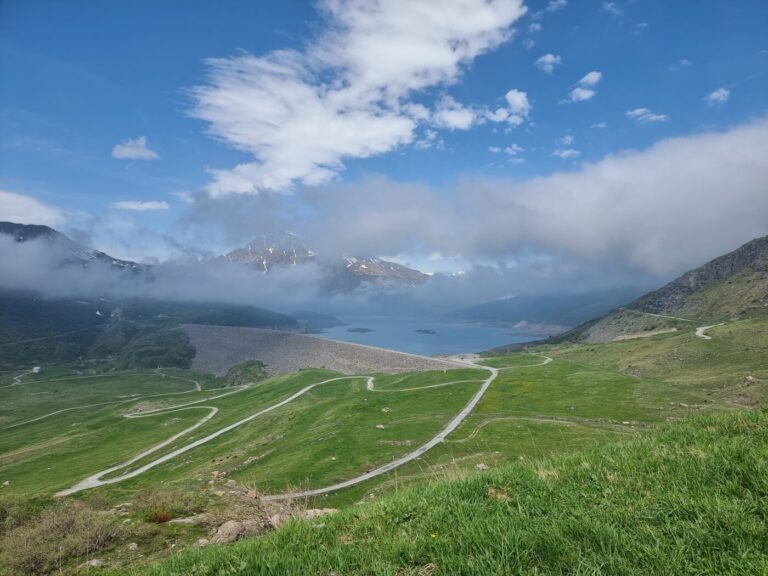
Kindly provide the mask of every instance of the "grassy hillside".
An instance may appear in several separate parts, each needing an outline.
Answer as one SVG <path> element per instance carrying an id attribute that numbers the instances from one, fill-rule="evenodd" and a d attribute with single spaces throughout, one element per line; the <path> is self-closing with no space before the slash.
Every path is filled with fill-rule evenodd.
<path id="1" fill-rule="evenodd" d="M 623 574 L 765 574 L 768 570 L 768 461 L 768 411 L 692 419 L 635 439 L 568 456 L 541 460 L 527 458 L 495 471 L 412 489 L 323 518 L 321 522 L 294 521 L 264 538 L 248 540 L 228 547 L 210 547 L 180 554 L 146 571 L 132 572 L 160 576 L 202 575 L 396 574 L 400 575 Z"/>
<path id="2" fill-rule="evenodd" d="M 183 370 L 134 370 L 106 373 L 75 366 L 45 367 L 41 373 L 0 372 L 0 485 L 0 510 L 3 497 L 46 498 L 94 473 L 121 462 L 200 422 L 199 427 L 103 478 L 115 478 L 292 396 L 309 385 L 319 385 L 291 402 L 266 413 L 137 476 L 80 493 L 64 502 L 83 502 L 98 512 L 127 501 L 138 507 L 146 490 L 166 490 L 170 499 L 202 503 L 179 511 L 162 509 L 170 518 L 202 511 L 223 521 L 233 514 L 228 494 L 240 485 L 271 495 L 294 487 L 317 488 L 348 479 L 406 454 L 435 434 L 466 404 L 488 372 L 476 369 L 375 376 L 375 391 L 367 389 L 365 376 L 324 382 L 339 375 L 326 370 L 311 370 L 265 379 L 262 366 L 253 363 L 232 372 L 228 381 Z M 476 486 L 478 469 L 490 469 L 494 490 L 505 490 L 510 497 L 530 484 L 516 484 L 520 475 L 557 466 L 559 478 L 567 477 L 566 455 L 608 446 L 642 446 L 645 432 L 695 415 L 738 412 L 763 405 L 768 399 L 768 320 L 749 318 L 708 329 L 709 341 L 695 335 L 695 324 L 676 332 L 603 344 L 569 343 L 483 360 L 502 370 L 472 414 L 447 439 L 417 459 L 391 472 L 348 489 L 299 503 L 303 506 L 343 508 L 414 488 L 425 491 L 412 502 L 427 502 L 428 540 L 456 529 L 450 510 L 452 487 L 419 488 L 439 480 L 467 479 L 456 486 Z M 350 530 L 355 543 L 387 541 L 403 554 L 389 557 L 386 548 L 371 548 L 382 560 L 363 555 L 380 568 L 365 572 L 362 564 L 349 566 L 350 573 L 397 573 L 393 563 L 401 560 L 402 573 L 461 573 L 446 559 L 456 552 L 451 535 L 444 556 L 425 555 L 424 549 L 402 548 L 401 534 L 388 519 L 380 528 L 364 522 L 364 537 L 351 519 L 339 538 Z M 139 541 L 145 558 L 163 557 L 172 543 L 178 550 L 207 535 L 207 527 L 152 524 L 134 513 L 135 527 L 153 532 Z M 234 556 L 229 564 L 220 552 L 206 550 L 200 574 L 239 574 L 252 561 Z M 530 558 L 529 541 L 515 544 L 526 559 L 526 570 L 558 571 L 559 552 L 545 562 Z M 608 526 L 601 526 L 593 546 L 633 546 L 634 528 L 615 542 Z M 633 548 L 626 569 L 609 553 L 603 573 L 631 573 L 645 556 Z M 658 545 L 659 558 L 670 551 L 659 515 L 645 554 Z M 565 531 L 553 541 L 577 552 L 563 553 L 564 563 L 583 553 L 579 538 Z M 466 573 L 505 573 L 511 560 L 486 559 Z M 103 550 L 106 560 L 122 566 L 136 561 L 109 545 Z M 710 474 L 708 470 L 680 469 L 676 483 L 687 473 Z M 765 425 L 765 415 L 735 417 Z M 671 533 L 681 546 L 694 546 L 680 537 L 675 526 Z M 312 571 L 319 560 L 299 556 Z M 279 563 L 273 565 L 299 574 L 299 567 Z M 712 508 L 695 517 L 705 525 Z M 528 502 L 538 511 L 547 503 L 542 500 Z M 344 560 L 346 554 L 326 545 L 326 549 Z M 702 566 L 716 573 L 715 566 L 692 564 L 691 573 Z M 549 472 L 542 472 L 545 486 L 553 485 Z M 759 427 L 755 441 L 764 441 L 765 432 Z M 597 573 L 588 561 L 583 573 Z M 632 468 L 620 468 L 620 474 L 633 475 Z M 29 529 L 44 521 L 34 516 Z M 646 519 L 644 508 L 632 511 Z M 738 457 L 718 451 L 718 457 Z M 138 419 L 124 416 L 147 413 Z"/>

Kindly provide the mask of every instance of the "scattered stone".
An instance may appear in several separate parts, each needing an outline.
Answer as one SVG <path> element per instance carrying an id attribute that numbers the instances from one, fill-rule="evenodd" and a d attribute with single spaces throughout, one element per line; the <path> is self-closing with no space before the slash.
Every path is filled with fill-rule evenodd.
<path id="1" fill-rule="evenodd" d="M 4 487 L 10 486 L 11 482 L 8 480 L 4 481 L 2 484 L 3 488 Z"/>
<path id="2" fill-rule="evenodd" d="M 382 430 L 386 428 L 385 427 L 383 424 L 378 424 L 374 427 L 377 429 L 378 429 Z"/>
<path id="3" fill-rule="evenodd" d="M 77 569 L 82 569 L 97 568 L 103 566 L 103 561 L 96 559 L 91 559 L 79 565 Z"/>
<path id="4" fill-rule="evenodd" d="M 233 542 L 239 539 L 243 535 L 245 530 L 243 525 L 241 522 L 234 520 L 230 520 L 221 525 L 217 530 L 215 534 L 211 539 L 211 543 L 216 544 L 225 544 Z"/>
<path id="5" fill-rule="evenodd" d="M 233 479 L 228 479 L 226 483 L 227 485 L 232 486 L 236 485 L 238 483 Z"/>
<path id="6" fill-rule="evenodd" d="M 391 413 L 392 411 L 392 409 L 388 407 L 384 407 L 383 409 L 382 407 L 382 412 L 385 413 Z"/>
<path id="7" fill-rule="evenodd" d="M 138 549 L 139 548 L 137 543 L 133 542 L 127 546 L 127 549 L 130 551 L 137 551 Z"/>
<path id="8" fill-rule="evenodd" d="M 321 509 L 309 509 L 301 511 L 298 514 L 299 517 L 305 519 L 311 519 L 323 516 L 334 513 L 338 510 L 331 508 L 323 508 Z"/>
<path id="9" fill-rule="evenodd" d="M 208 520 L 208 516 L 204 514 L 192 516 L 189 517 L 176 518 L 169 521 L 168 524 L 183 525 L 190 526 L 194 526 L 204 524 Z"/>
<path id="10" fill-rule="evenodd" d="M 330 459 L 333 461 L 335 461 L 337 459 L 336 456 L 332 456 Z"/>
<path id="11" fill-rule="evenodd" d="M 224 496 L 226 493 L 225 491 L 221 490 L 216 490 L 211 493 L 214 495 L 220 497 Z"/>
<path id="12" fill-rule="evenodd" d="M 207 545 L 210 543 L 208 539 L 206 538 L 201 538 L 197 540 L 196 544 L 198 547 L 202 547 Z"/>
<path id="13" fill-rule="evenodd" d="M 489 466 L 483 463 L 479 463 L 475 465 L 475 469 L 478 470 L 488 470 L 489 468 Z"/>

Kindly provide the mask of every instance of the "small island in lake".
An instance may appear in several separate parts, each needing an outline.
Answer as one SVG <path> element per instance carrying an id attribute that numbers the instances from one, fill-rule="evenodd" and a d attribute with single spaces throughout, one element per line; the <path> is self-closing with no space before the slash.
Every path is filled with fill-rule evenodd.
<path id="1" fill-rule="evenodd" d="M 414 331 L 422 334 L 437 335 L 436 331 L 432 329 L 418 329 Z"/>
<path id="2" fill-rule="evenodd" d="M 348 328 L 347 331 L 353 333 L 364 333 L 373 332 L 374 330 L 369 328 L 359 327 L 351 327 L 353 328 Z"/>

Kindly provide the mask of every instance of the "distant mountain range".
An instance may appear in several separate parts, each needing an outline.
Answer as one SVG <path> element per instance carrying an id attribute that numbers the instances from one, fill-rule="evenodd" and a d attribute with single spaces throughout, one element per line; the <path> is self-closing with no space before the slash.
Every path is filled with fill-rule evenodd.
<path id="1" fill-rule="evenodd" d="M 49 243 L 52 251 L 56 252 L 60 259 L 59 264 L 63 266 L 72 265 L 87 267 L 95 263 L 106 264 L 113 268 L 130 271 L 139 271 L 145 269 L 143 265 L 133 262 L 114 258 L 103 252 L 91 249 L 71 240 L 70 238 L 54 229 L 43 225 L 31 225 L 8 222 L 0 222 L 0 233 L 14 238 L 16 242 L 21 243 L 41 239 Z"/>
<path id="2" fill-rule="evenodd" d="M 225 261 L 247 265 L 262 273 L 268 273 L 277 268 L 300 265 L 316 261 L 324 273 L 321 289 L 326 293 L 334 293 L 350 291 L 364 284 L 406 286 L 415 286 L 426 281 L 430 276 L 417 270 L 375 257 L 347 257 L 328 263 L 317 258 L 317 253 L 310 249 L 303 238 L 290 232 L 277 235 L 262 235 L 245 245 L 222 256 L 200 262 L 201 266 L 213 261 Z M 108 264 L 112 268 L 137 272 L 149 272 L 152 267 L 134 262 L 114 258 L 103 252 L 88 248 L 72 240 L 64 234 L 48 226 L 19 224 L 10 222 L 0 222 L 0 234 L 10 235 L 19 243 L 40 239 L 50 242 L 52 250 L 60 255 L 60 266 L 74 265 L 87 267 L 96 262 Z"/>
<path id="3" fill-rule="evenodd" d="M 247 264 L 264 273 L 268 273 L 275 268 L 305 264 L 315 262 L 326 272 L 323 287 L 325 292 L 344 292 L 355 288 L 364 283 L 373 284 L 390 284 L 406 286 L 415 286 L 428 280 L 429 276 L 417 270 L 375 257 L 346 257 L 337 261 L 328 262 L 319 258 L 317 253 L 310 248 L 302 237 L 291 233 L 285 233 L 278 235 L 262 235 L 241 248 L 236 249 L 221 257 L 227 261 Z"/>

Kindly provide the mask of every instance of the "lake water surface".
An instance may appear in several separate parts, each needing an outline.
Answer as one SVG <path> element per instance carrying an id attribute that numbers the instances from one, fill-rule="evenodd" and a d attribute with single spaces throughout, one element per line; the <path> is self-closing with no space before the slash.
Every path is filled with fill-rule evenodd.
<path id="1" fill-rule="evenodd" d="M 427 318 L 409 318 L 391 317 L 353 316 L 339 318 L 348 325 L 327 329 L 318 336 L 330 339 L 351 342 L 428 356 L 444 354 L 479 352 L 503 345 L 534 340 L 535 337 L 513 333 L 510 327 Z M 433 331 L 435 333 L 423 333 L 418 330 Z M 358 329 L 372 330 L 364 332 Z"/>

